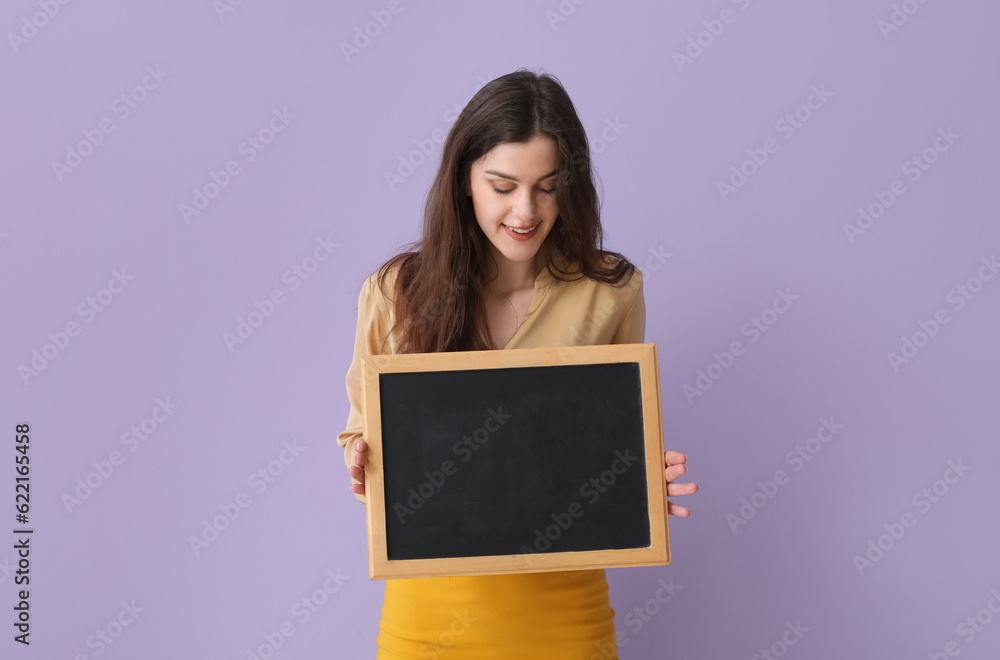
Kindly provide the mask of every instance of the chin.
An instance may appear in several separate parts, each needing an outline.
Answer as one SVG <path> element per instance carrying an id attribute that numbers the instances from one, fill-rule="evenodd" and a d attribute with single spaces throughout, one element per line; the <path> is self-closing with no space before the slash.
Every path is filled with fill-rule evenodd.
<path id="1" fill-rule="evenodd" d="M 512 262 L 521 262 L 532 261 L 549 239 L 549 235 L 552 224 L 543 220 L 535 230 L 538 234 L 528 241 L 518 242 L 511 239 L 502 223 L 497 226 L 495 234 L 489 238 L 495 253 Z"/>
<path id="2" fill-rule="evenodd" d="M 517 262 L 532 261 L 538 252 L 538 246 L 534 246 L 530 248 L 525 247 L 520 249 L 514 248 L 501 251 L 501 255 L 510 261 Z"/>

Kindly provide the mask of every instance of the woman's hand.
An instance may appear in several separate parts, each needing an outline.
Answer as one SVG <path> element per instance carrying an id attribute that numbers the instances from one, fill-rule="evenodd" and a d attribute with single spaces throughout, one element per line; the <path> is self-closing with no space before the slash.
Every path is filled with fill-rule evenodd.
<path id="1" fill-rule="evenodd" d="M 698 491 L 697 483 L 674 483 L 677 479 L 686 474 L 687 470 L 685 455 L 675 451 L 667 451 L 664 455 L 666 474 L 667 494 L 668 498 L 692 494 Z M 675 515 L 679 517 L 686 517 L 691 515 L 690 510 L 684 507 L 678 506 L 668 501 L 667 506 L 668 515 Z"/>
<path id="2" fill-rule="evenodd" d="M 348 469 L 349 475 L 355 480 L 360 481 L 360 484 L 351 483 L 350 490 L 356 494 L 365 494 L 365 475 L 364 468 L 366 457 L 367 445 L 360 436 L 355 442 L 355 447 L 356 453 L 354 459 L 354 465 Z"/>

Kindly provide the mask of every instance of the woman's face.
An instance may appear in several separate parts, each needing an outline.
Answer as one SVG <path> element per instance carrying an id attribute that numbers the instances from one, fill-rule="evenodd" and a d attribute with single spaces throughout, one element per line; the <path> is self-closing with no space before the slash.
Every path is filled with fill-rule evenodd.
<path id="1" fill-rule="evenodd" d="M 478 224 L 492 245 L 492 250 L 499 266 L 504 268 L 504 261 L 521 262 L 533 260 L 556 221 L 558 210 L 554 188 L 557 180 L 558 155 L 555 140 L 548 136 L 537 136 L 525 143 L 500 143 L 471 166 L 469 190 Z M 530 230 L 525 234 L 514 230 Z"/>

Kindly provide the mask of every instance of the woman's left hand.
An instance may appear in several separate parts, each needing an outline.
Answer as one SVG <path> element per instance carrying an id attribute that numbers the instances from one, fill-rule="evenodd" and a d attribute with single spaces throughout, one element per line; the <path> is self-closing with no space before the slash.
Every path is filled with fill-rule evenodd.
<path id="1" fill-rule="evenodd" d="M 675 483 L 676 480 L 687 473 L 686 458 L 684 454 L 674 451 L 666 451 L 664 455 L 666 474 L 667 494 L 668 498 L 696 493 L 698 489 L 697 483 Z M 676 505 L 668 500 L 667 507 L 668 515 L 675 515 L 679 517 L 686 517 L 691 515 L 691 511 L 684 507 Z"/>

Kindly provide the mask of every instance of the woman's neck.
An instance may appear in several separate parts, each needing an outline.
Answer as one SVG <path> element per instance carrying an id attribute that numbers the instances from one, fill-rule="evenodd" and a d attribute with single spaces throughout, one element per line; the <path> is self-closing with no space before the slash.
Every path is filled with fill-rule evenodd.
<path id="1" fill-rule="evenodd" d="M 489 288 L 492 292 L 502 295 L 508 295 L 515 292 L 533 288 L 538 275 L 546 266 L 550 249 L 547 242 L 538 251 L 532 261 L 518 262 L 512 262 L 500 255 L 494 254 L 499 270 L 496 274 L 496 278 L 490 282 Z"/>

